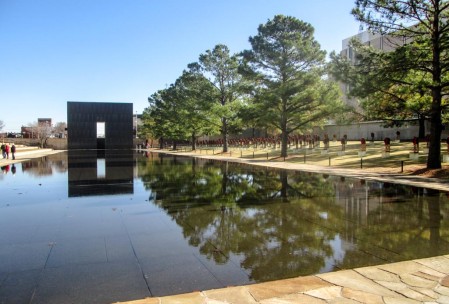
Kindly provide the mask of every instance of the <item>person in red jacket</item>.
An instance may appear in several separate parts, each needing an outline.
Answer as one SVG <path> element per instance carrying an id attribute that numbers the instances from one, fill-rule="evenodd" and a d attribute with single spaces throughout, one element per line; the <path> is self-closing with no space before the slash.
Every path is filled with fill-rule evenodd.
<path id="1" fill-rule="evenodd" d="M 6 158 L 9 159 L 9 155 L 10 149 L 9 144 L 6 144 L 5 147 Z"/>

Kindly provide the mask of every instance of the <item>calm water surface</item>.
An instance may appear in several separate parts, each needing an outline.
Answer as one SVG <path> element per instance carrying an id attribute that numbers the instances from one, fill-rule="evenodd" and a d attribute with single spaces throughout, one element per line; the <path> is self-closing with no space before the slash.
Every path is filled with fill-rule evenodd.
<path id="1" fill-rule="evenodd" d="M 177 157 L 160 154 L 136 154 L 113 151 L 99 152 L 92 151 L 63 153 L 2 168 L 0 181 L 0 303 L 106 303 L 266 281 L 445 254 L 449 254 L 448 194 L 437 191 L 340 177 L 247 166 L 223 162 Z"/>

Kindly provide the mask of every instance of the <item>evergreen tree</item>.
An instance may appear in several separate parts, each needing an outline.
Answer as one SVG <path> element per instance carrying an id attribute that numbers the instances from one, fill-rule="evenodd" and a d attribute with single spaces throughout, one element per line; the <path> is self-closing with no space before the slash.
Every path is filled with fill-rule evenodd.
<path id="1" fill-rule="evenodd" d="M 334 84 L 327 80 L 323 80 L 325 53 L 313 36 L 314 30 L 311 25 L 292 17 L 278 15 L 266 23 L 259 26 L 257 35 L 249 38 L 252 48 L 243 52 L 244 66 L 242 70 L 243 74 L 254 82 L 255 101 L 264 120 L 269 124 L 281 131 L 281 156 L 287 156 L 288 135 L 295 131 L 307 130 L 311 125 L 318 125 L 337 112 L 340 107 L 338 90 Z"/>
<path id="2" fill-rule="evenodd" d="M 208 50 L 199 56 L 199 61 L 188 65 L 191 71 L 202 75 L 213 85 L 215 92 L 215 102 L 214 113 L 221 119 L 221 132 L 223 144 L 223 152 L 228 152 L 228 136 L 231 129 L 237 127 L 240 122 L 237 114 L 241 105 L 240 94 L 241 75 L 238 72 L 239 63 L 236 55 L 231 55 L 227 46 L 220 44 L 215 46 L 213 50 Z"/>
<path id="3" fill-rule="evenodd" d="M 430 141 L 427 169 L 436 169 L 441 168 L 441 138 L 443 113 L 447 106 L 447 96 L 449 92 L 449 53 L 449 25 L 447 21 L 449 16 L 449 2 L 445 0 L 357 0 L 352 13 L 359 21 L 366 25 L 368 30 L 373 33 L 383 35 L 385 41 L 391 45 L 392 50 L 386 52 L 363 45 L 354 41 L 352 45 L 358 54 L 355 66 L 343 61 L 341 57 L 335 56 L 333 60 L 337 67 L 334 73 L 343 80 L 351 84 L 353 88 L 353 95 L 364 97 L 368 97 L 367 104 L 372 109 L 389 101 L 388 107 L 382 107 L 387 113 L 393 111 L 405 114 L 410 111 L 419 118 L 428 117 L 430 124 Z"/>

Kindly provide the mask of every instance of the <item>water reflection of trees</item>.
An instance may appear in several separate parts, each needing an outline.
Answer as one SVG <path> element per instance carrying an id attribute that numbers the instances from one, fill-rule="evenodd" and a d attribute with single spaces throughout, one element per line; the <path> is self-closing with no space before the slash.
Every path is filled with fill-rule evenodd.
<path id="1" fill-rule="evenodd" d="M 447 215 L 447 198 L 442 193 L 408 187 L 356 180 L 348 180 L 338 177 L 289 171 L 268 169 L 208 160 L 172 157 L 154 154 L 152 161 L 142 160 L 138 162 L 140 177 L 154 196 L 154 203 L 164 209 L 183 230 L 184 236 L 192 246 L 196 246 L 204 256 L 221 264 L 237 260 L 243 268 L 247 270 L 255 281 L 263 281 L 309 274 L 341 268 L 346 268 L 448 253 L 449 249 L 446 237 L 449 231 L 441 217 Z"/>
<path id="2" fill-rule="evenodd" d="M 21 167 L 22 165 L 22 171 L 27 173 L 31 175 L 38 176 L 52 175 L 54 171 L 57 172 L 65 172 L 68 170 L 67 153 L 57 153 L 56 154 L 52 154 L 44 157 L 31 159 L 26 161 L 22 162 Z"/>
<path id="3" fill-rule="evenodd" d="M 334 254 L 329 243 L 335 236 L 336 232 L 318 225 L 312 225 L 305 215 L 329 212 L 328 197 L 333 197 L 333 185 L 319 176 L 306 173 L 287 173 L 286 171 L 261 169 L 227 163 L 190 159 L 167 158 L 160 156 L 145 164 L 146 168 L 139 167 L 139 172 L 146 171 L 141 177 L 147 188 L 156 194 L 156 204 L 163 208 L 183 229 L 184 235 L 190 244 L 198 247 L 201 253 L 218 263 L 227 263 L 231 256 L 238 256 L 242 267 L 249 271 L 254 280 L 263 281 L 318 272 L 324 265 L 324 259 Z M 339 208 L 334 207 L 333 211 L 339 212 Z M 327 217 L 321 221 L 330 221 Z M 322 199 L 311 199 L 318 197 Z"/>

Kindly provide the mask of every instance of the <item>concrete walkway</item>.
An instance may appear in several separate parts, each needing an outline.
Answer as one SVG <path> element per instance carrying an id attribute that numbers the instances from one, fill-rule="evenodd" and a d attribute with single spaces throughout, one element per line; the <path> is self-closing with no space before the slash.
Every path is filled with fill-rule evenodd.
<path id="1" fill-rule="evenodd" d="M 33 158 L 43 157 L 49 155 L 62 152 L 64 150 L 43 149 L 36 147 L 18 147 L 15 154 L 15 160 L 12 159 L 12 154 L 10 153 L 8 159 L 4 159 L 0 154 L 0 166 L 3 166 L 15 163 L 26 161 Z"/>

